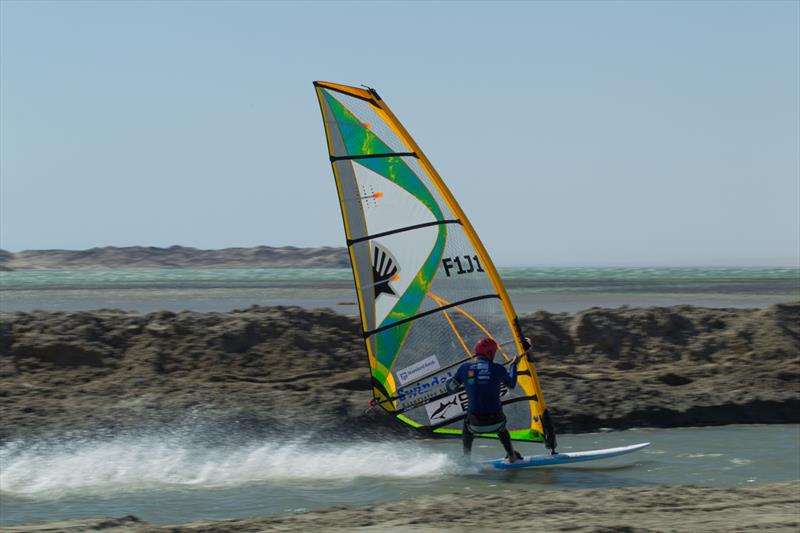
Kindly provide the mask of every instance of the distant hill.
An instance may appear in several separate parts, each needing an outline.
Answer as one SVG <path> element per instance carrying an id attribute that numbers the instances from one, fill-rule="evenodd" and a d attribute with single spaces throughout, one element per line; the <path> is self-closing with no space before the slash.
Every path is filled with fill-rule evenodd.
<path id="1" fill-rule="evenodd" d="M 216 250 L 204 250 L 191 247 L 173 246 L 167 248 L 151 247 L 117 247 L 109 246 L 80 251 L 70 250 L 27 250 L 16 253 L 0 250 L 0 270 L 82 268 L 181 268 L 274 267 L 339 268 L 350 266 L 346 248 L 321 247 L 317 248 L 275 247 L 263 246 L 248 248 L 228 248 Z"/>

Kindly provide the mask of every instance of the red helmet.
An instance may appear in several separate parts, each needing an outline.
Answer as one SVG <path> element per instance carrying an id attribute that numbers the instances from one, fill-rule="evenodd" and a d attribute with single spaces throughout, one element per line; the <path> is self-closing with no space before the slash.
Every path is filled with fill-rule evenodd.
<path id="1" fill-rule="evenodd" d="M 497 343 L 493 339 L 489 338 L 484 338 L 477 342 L 474 348 L 474 353 L 479 356 L 482 356 L 491 360 L 493 360 L 496 350 L 497 352 L 498 347 Z"/>

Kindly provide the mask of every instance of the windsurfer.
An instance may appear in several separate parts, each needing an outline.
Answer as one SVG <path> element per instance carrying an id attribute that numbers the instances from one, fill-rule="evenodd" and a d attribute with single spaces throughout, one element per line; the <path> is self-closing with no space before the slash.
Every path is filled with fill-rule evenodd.
<path id="1" fill-rule="evenodd" d="M 455 392 L 462 384 L 467 392 L 468 406 L 462 433 L 463 452 L 466 457 L 470 456 L 475 434 L 496 433 L 507 452 L 506 459 L 510 462 L 521 460 L 521 455 L 513 449 L 511 438 L 506 426 L 506 420 L 500 399 L 500 388 L 503 383 L 512 390 L 517 384 L 517 365 L 525 355 L 519 355 L 511 362 L 509 370 L 493 361 L 498 345 L 492 338 L 484 338 L 474 346 L 475 359 L 460 366 L 456 373 L 446 384 L 448 391 Z M 529 339 L 525 339 L 527 346 L 531 346 Z"/>

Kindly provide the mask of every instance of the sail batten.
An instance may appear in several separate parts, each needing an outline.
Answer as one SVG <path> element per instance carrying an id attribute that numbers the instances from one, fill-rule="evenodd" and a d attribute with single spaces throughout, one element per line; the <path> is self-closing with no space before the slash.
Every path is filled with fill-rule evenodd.
<path id="1" fill-rule="evenodd" d="M 490 337 L 502 344 L 498 354 L 507 362 L 523 351 L 523 340 L 513 307 L 488 253 L 455 199 L 421 149 L 374 90 L 318 81 L 314 83 L 323 117 L 330 161 L 333 169 L 357 293 L 365 345 L 373 381 L 373 393 L 377 404 L 409 425 L 442 433 L 459 433 L 466 406 L 466 394 L 462 391 L 451 394 L 443 386 L 458 366 L 472 357 L 471 347 L 482 337 Z M 523 360 L 518 371 L 518 387 L 510 390 L 502 389 L 502 399 L 513 438 L 539 441 L 543 438 L 542 416 L 545 406 L 533 364 Z"/>
<path id="2" fill-rule="evenodd" d="M 381 237 L 403 232 L 410 231 L 436 225 L 449 224 L 460 224 L 461 222 L 456 219 L 451 220 L 442 220 L 431 222 L 423 223 L 387 231 L 355 239 L 348 240 L 347 245 L 349 246 L 365 241 L 377 239 Z"/>
<path id="3" fill-rule="evenodd" d="M 494 298 L 500 298 L 499 294 L 487 294 L 470 298 L 429 310 L 414 316 L 405 318 L 401 321 L 393 322 L 372 331 L 364 332 L 364 336 L 368 337 L 375 334 L 393 327 L 401 325 L 407 322 L 417 320 L 429 315 L 439 312 L 443 312 L 448 309 L 456 307 L 464 304 L 483 299 Z"/>
<path id="4" fill-rule="evenodd" d="M 418 157 L 414 152 L 393 152 L 391 153 L 366 154 L 348 155 L 338 156 L 330 155 L 330 161 L 353 160 L 362 159 L 379 158 L 402 157 Z"/>

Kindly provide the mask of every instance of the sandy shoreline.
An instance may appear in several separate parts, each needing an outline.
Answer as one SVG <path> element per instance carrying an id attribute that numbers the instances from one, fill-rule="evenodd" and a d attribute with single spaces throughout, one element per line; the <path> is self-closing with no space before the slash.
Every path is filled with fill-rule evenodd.
<path id="1" fill-rule="evenodd" d="M 5 533 L 103 531 L 108 533 L 121 532 L 251 532 L 266 531 L 291 533 L 310 532 L 345 533 L 409 532 L 421 533 L 473 531 L 484 532 L 500 531 L 513 532 L 545 531 L 598 532 L 721 532 L 767 530 L 778 532 L 796 532 L 800 526 L 800 480 L 730 488 L 713 488 L 690 486 L 541 490 L 517 489 L 506 497 L 494 495 L 474 495 L 462 492 L 362 506 L 347 506 L 284 516 L 196 522 L 181 525 L 157 526 L 142 522 L 134 516 L 50 522 L 45 524 L 0 528 Z"/>

